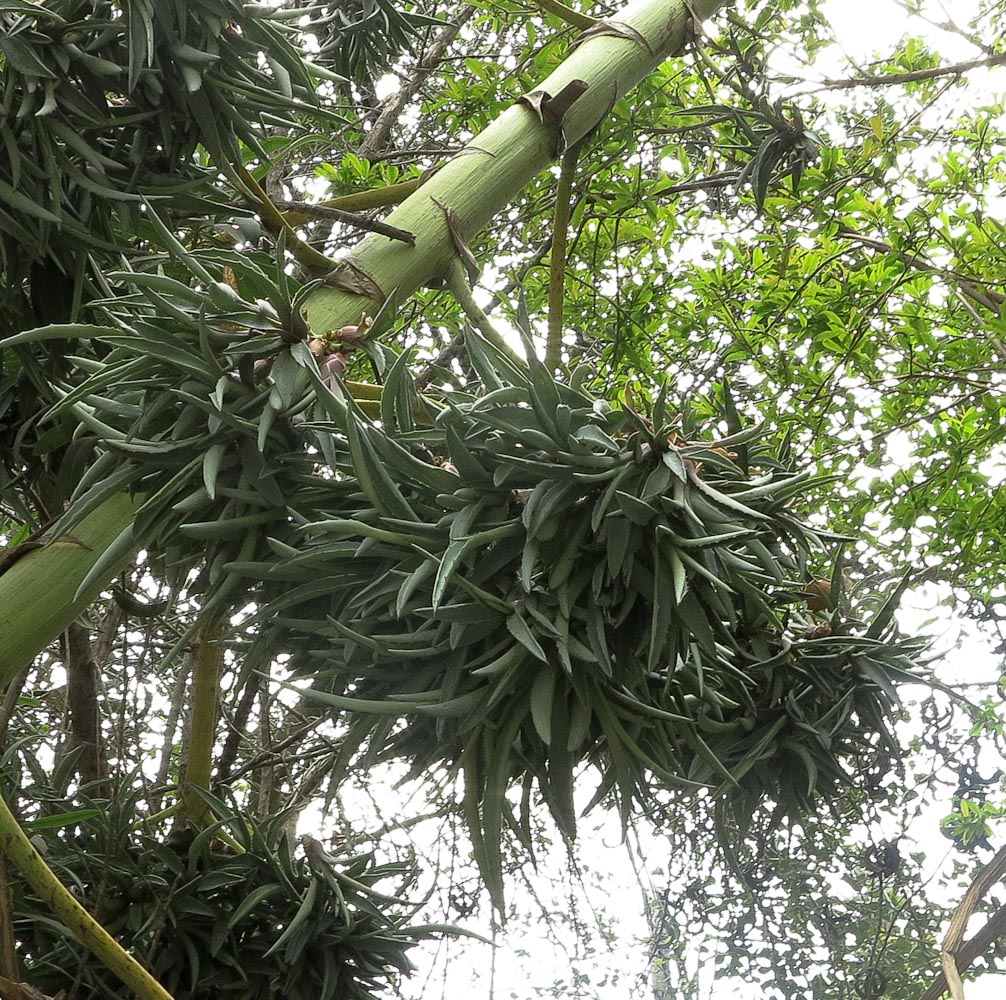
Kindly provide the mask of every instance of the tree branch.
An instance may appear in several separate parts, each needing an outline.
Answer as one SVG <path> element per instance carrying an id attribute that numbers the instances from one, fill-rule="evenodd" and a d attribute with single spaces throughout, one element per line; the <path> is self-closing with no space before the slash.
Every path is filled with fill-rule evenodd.
<path id="1" fill-rule="evenodd" d="M 77 770 L 83 783 L 87 784 L 102 780 L 107 777 L 101 734 L 101 720 L 98 699 L 98 668 L 93 652 L 89 631 L 80 623 L 70 623 L 65 634 L 68 732 L 67 750 L 83 747 L 77 762 Z M 108 788 L 103 786 L 97 793 L 100 797 L 108 797 Z"/>
<path id="2" fill-rule="evenodd" d="M 958 962 L 958 956 L 967 924 L 979 904 L 991 888 L 1006 875 L 1006 847 L 1000 849 L 988 864 L 975 877 L 953 915 L 941 949 L 942 975 L 942 985 L 940 991 L 934 994 L 934 998 L 938 997 L 948 988 L 954 1000 L 964 1000 L 963 985 L 960 974 L 963 970 Z M 926 992 L 925 997 L 935 988 L 935 984 Z M 993 919 L 1000 917 L 1001 909 Z M 986 930 L 992 921 L 986 924 Z"/>
<path id="3" fill-rule="evenodd" d="M 956 271 L 938 267 L 925 259 L 914 254 L 896 250 L 893 246 L 883 241 L 859 233 L 855 230 L 847 227 L 842 227 L 837 231 L 838 236 L 853 240 L 863 245 L 887 254 L 891 254 L 910 267 L 938 275 L 956 283 L 963 294 L 990 311 L 997 312 L 1006 301 L 1006 296 L 994 291 L 981 288 L 978 282 L 968 278 Z"/>
<path id="4" fill-rule="evenodd" d="M 873 75 L 844 79 L 827 81 L 797 92 L 789 96 L 797 96 L 833 90 L 852 89 L 859 87 L 888 86 L 933 79 L 949 76 L 960 75 L 974 69 L 1006 65 L 1006 53 L 1002 53 L 939 67 L 881 75 Z M 795 78 L 788 78 L 788 82 L 796 83 Z"/>
<path id="5" fill-rule="evenodd" d="M 470 3 L 460 11 L 456 22 L 446 25 L 432 44 L 422 55 L 414 73 L 384 105 L 373 127 L 360 146 L 359 155 L 363 158 L 369 158 L 384 149 L 388 142 L 393 127 L 403 111 L 435 69 L 464 24 L 475 14 L 478 8 Z"/>
<path id="6" fill-rule="evenodd" d="M 346 224 L 358 229 L 376 233 L 412 246 L 416 243 L 414 234 L 376 220 L 372 220 L 353 212 L 346 211 L 327 204 L 318 204 L 294 201 L 272 201 L 274 207 L 286 214 L 288 223 L 290 213 L 303 217 L 329 220 Z"/>
<path id="7" fill-rule="evenodd" d="M 991 915 L 984 926 L 967 942 L 960 947 L 955 956 L 958 970 L 963 973 L 974 961 L 985 953 L 991 945 L 1006 936 L 1006 904 Z M 945 974 L 941 971 L 919 1000 L 939 1000 L 947 990 L 948 986 Z"/>

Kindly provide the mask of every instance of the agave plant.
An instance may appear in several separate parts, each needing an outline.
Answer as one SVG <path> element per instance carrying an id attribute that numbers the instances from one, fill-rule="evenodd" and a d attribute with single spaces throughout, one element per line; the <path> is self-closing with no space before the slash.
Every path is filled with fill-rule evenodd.
<path id="1" fill-rule="evenodd" d="M 688 793 L 702 789 L 744 819 L 766 799 L 791 815 L 811 810 L 816 796 L 836 795 L 857 758 L 892 742 L 885 721 L 894 704 L 893 681 L 911 678 L 919 642 L 893 638 L 891 600 L 868 625 L 854 620 L 840 601 L 839 541 L 800 522 L 793 507 L 814 483 L 806 473 L 792 473 L 761 443 L 757 427 L 729 438 L 709 438 L 660 399 L 647 417 L 555 382 L 533 356 L 526 374 L 473 334 L 467 349 L 487 391 L 471 399 L 447 393 L 438 402 L 416 400 L 401 362 L 385 382 L 380 427 L 343 396 L 319 391 L 318 402 L 330 419 L 313 425 L 332 437 L 339 479 L 357 490 L 326 517 L 302 525 L 297 546 L 273 545 L 280 562 L 231 567 L 265 580 L 264 648 L 292 651 L 291 669 L 313 678 L 312 697 L 348 714 L 352 744 L 365 742 L 378 758 L 405 758 L 416 774 L 440 767 L 463 773 L 468 824 L 483 872 L 499 899 L 501 831 L 510 827 L 529 845 L 529 802 L 536 787 L 566 834 L 575 832 L 574 787 L 583 764 L 600 776 L 590 806 L 613 795 L 626 818 L 657 783 Z M 836 597 L 827 622 L 801 611 L 826 588 L 805 589 L 814 565 L 833 571 Z M 524 785 L 520 815 L 514 817 L 507 793 L 513 784 Z"/>
<path id="2" fill-rule="evenodd" d="M 371 853 L 331 857 L 315 839 L 304 838 L 304 851 L 292 851 L 283 814 L 259 825 L 215 797 L 206 796 L 214 820 L 193 841 L 175 845 L 145 834 L 135 821 L 139 791 L 121 782 L 110 801 L 92 802 L 83 793 L 71 801 L 49 801 L 49 814 L 29 825 L 55 871 L 91 901 L 103 926 L 131 949 L 175 996 L 261 1000 L 278 996 L 307 999 L 369 1000 L 383 994 L 390 980 L 413 969 L 407 953 L 418 941 L 456 928 L 409 925 L 416 906 L 399 897 L 414 885 L 417 870 L 405 863 L 378 863 Z M 76 978 L 92 997 L 121 997 L 119 980 L 91 956 L 64 926 L 43 915 L 47 905 L 16 875 L 11 880 L 14 918 L 27 972 L 35 986 L 54 995 Z M 64 837 L 67 828 L 77 831 L 71 840 Z"/>
<path id="3" fill-rule="evenodd" d="M 627 817 L 656 784 L 703 796 L 744 819 L 762 801 L 796 815 L 813 808 L 816 796 L 835 796 L 859 757 L 892 742 L 886 726 L 897 681 L 911 677 L 918 642 L 893 635 L 891 601 L 868 623 L 860 622 L 841 597 L 840 541 L 800 521 L 797 508 L 820 483 L 788 467 L 756 427 L 724 438 L 660 396 L 645 414 L 595 398 L 576 382 L 558 384 L 530 350 L 527 370 L 472 333 L 466 345 L 482 389 L 417 394 L 405 354 L 395 355 L 377 399 L 358 404 L 350 386 L 321 371 L 297 321 L 300 296 L 279 269 L 272 277 L 248 256 L 189 257 L 202 291 L 166 275 L 123 271 L 111 277 L 136 289 L 107 303 L 108 326 L 75 329 L 107 345 L 103 360 L 55 409 L 76 414 L 102 454 L 83 479 L 63 527 L 125 487 L 144 497 L 138 521 L 103 558 L 107 562 L 142 541 L 167 573 L 204 561 L 195 582 L 210 609 L 255 599 L 262 607 L 252 661 L 264 667 L 284 652 L 296 676 L 311 679 L 310 695 L 342 715 L 348 747 L 463 776 L 465 811 L 478 860 L 498 903 L 501 892 L 501 837 L 510 828 L 529 845 L 529 808 L 537 789 L 565 834 L 575 832 L 574 788 L 589 771 L 599 776 L 591 804 L 613 798 Z M 821 574 L 835 577 L 828 614 L 810 614 L 806 597 L 821 604 Z M 67 334 L 63 327 L 23 334 L 15 343 Z M 516 816 L 506 793 L 516 784 L 525 790 Z M 231 268 L 231 283 L 214 280 L 221 260 Z M 101 388 L 115 380 L 116 399 L 106 400 Z"/>

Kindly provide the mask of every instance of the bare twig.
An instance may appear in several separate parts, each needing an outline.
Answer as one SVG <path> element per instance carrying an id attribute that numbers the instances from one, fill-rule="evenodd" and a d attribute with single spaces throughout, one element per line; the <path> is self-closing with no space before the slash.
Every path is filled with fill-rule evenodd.
<path id="1" fill-rule="evenodd" d="M 959 972 L 965 971 L 976 959 L 985 954 L 990 946 L 1006 936 L 1006 904 L 991 915 L 984 926 L 970 939 L 957 950 L 956 957 L 956 965 Z M 918 1000 L 938 1000 L 948 989 L 946 975 L 941 971 L 934 981 Z"/>
<path id="2" fill-rule="evenodd" d="M 463 26 L 479 10 L 476 5 L 468 4 L 460 11 L 455 22 L 445 25 L 436 39 L 422 55 L 414 73 L 385 103 L 373 127 L 364 140 L 359 150 L 360 157 L 370 159 L 386 147 L 393 127 L 403 111 L 435 69 Z"/>
<path id="3" fill-rule="evenodd" d="M 178 743 L 177 732 L 186 701 L 186 692 L 193 661 L 192 654 L 189 650 L 184 656 L 173 686 L 165 723 L 159 764 L 154 786 L 160 789 L 168 786 L 174 763 L 175 748 Z M 160 796 L 155 800 L 151 795 L 150 807 L 152 812 L 159 810 L 161 805 Z M 186 746 L 188 742 L 187 734 L 183 734 L 181 745 Z"/>
<path id="4" fill-rule="evenodd" d="M 948 987 L 953 1000 L 964 1000 L 963 984 L 957 959 L 957 954 L 961 947 L 965 930 L 969 920 L 988 891 L 1006 875 L 1006 847 L 999 850 L 993 858 L 979 873 L 972 882 L 954 913 L 941 948 L 941 960 L 945 981 L 944 990 Z"/>
<path id="5" fill-rule="evenodd" d="M 279 211 L 296 213 L 300 215 L 340 222 L 362 230 L 376 233 L 405 243 L 411 246 L 415 245 L 415 237 L 412 233 L 376 220 L 372 220 L 357 214 L 323 205 L 292 201 L 276 201 L 272 203 Z"/>
<path id="6" fill-rule="evenodd" d="M 896 5 L 902 8 L 908 15 L 915 17 L 940 30 L 957 35 L 988 55 L 996 54 L 993 46 L 985 42 L 978 36 L 954 23 L 945 5 L 941 4 L 947 20 L 938 21 L 925 15 L 922 10 L 914 9 L 902 0 L 895 0 Z"/>
<path id="7" fill-rule="evenodd" d="M 821 83 L 812 85 L 806 89 L 795 92 L 791 96 L 818 93 L 824 91 L 852 89 L 859 87 L 890 86 L 963 74 L 974 69 L 1006 65 L 1006 53 L 1002 53 L 939 67 L 879 75 L 865 75 L 848 79 L 828 80 Z M 798 82 L 790 78 L 789 82 Z"/>
<path id="8" fill-rule="evenodd" d="M 242 695 L 232 717 L 228 723 L 229 731 L 218 761 L 215 782 L 216 787 L 228 783 L 241 742 L 246 733 L 247 723 L 263 679 L 261 674 L 253 672 L 247 677 Z"/>

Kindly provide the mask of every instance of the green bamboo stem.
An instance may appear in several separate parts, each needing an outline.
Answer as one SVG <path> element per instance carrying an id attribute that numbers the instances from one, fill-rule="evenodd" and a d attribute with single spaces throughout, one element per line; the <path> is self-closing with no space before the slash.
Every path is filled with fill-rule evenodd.
<path id="1" fill-rule="evenodd" d="M 385 219 L 388 224 L 416 235 L 416 245 L 409 248 L 376 233 L 365 238 L 343 262 L 370 279 L 365 288 L 357 281 L 319 287 L 304 305 L 308 324 L 319 338 L 375 310 L 394 289 L 400 302 L 435 278 L 446 278 L 456 253 L 456 239 L 467 244 L 558 156 L 560 126 L 543 118 L 524 103 L 512 105 L 441 168 Z M 556 70 L 533 90 L 556 96 L 576 80 L 588 86 L 562 116 L 561 133 L 567 148 L 582 140 L 607 116 L 612 105 L 685 43 L 691 19 L 705 20 L 723 5 L 724 0 L 635 0 L 609 21 L 617 28 L 605 34 L 601 21 Z M 456 222 L 452 233 L 445 207 Z"/>
<path id="2" fill-rule="evenodd" d="M 62 884 L 27 837 L 4 799 L 0 795 L 0 854 L 15 867 L 63 925 L 141 1000 L 174 1000 L 158 981 L 111 936 Z"/>
<path id="3" fill-rule="evenodd" d="M 77 594 L 78 588 L 98 559 L 130 526 L 139 501 L 124 494 L 113 496 L 85 517 L 73 530 L 73 535 L 43 535 L 44 546 L 29 552 L 0 574 L 0 686 L 4 686 L 33 660 L 35 656 L 69 626 L 93 601 L 100 591 L 133 557 L 135 549 L 129 546 L 83 593 Z"/>
<path id="4" fill-rule="evenodd" d="M 562 338 L 564 326 L 564 300 L 568 231 L 571 212 L 572 189 L 580 148 L 579 143 L 564 154 L 556 189 L 550 264 L 548 315 L 548 325 L 544 365 L 553 374 L 560 370 Z"/>
<path id="5" fill-rule="evenodd" d="M 191 710 L 185 772 L 181 788 L 182 811 L 187 819 L 198 824 L 204 821 L 208 812 L 208 804 L 193 789 L 198 788 L 209 789 L 212 777 L 212 760 L 216 737 L 219 681 L 223 659 L 223 647 L 220 641 L 221 630 L 217 622 L 206 622 L 200 629 L 196 647 L 190 703 Z"/>

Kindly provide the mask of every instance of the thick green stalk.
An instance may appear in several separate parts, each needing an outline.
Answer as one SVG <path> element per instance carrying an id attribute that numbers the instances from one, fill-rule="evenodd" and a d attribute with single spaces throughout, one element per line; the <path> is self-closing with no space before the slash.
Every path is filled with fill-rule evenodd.
<path id="1" fill-rule="evenodd" d="M 558 125 L 545 120 L 523 102 L 511 106 L 386 218 L 385 222 L 416 235 L 416 245 L 408 248 L 384 236 L 368 235 L 348 258 L 354 270 L 371 280 L 371 293 L 324 286 L 307 302 L 308 323 L 319 337 L 357 321 L 362 312 L 370 313 L 396 288 L 400 301 L 434 279 L 444 279 L 457 252 L 455 239 L 471 240 L 561 153 Z M 605 118 L 613 104 L 686 43 L 691 14 L 685 0 L 636 0 L 608 22 L 600 22 L 594 30 L 549 77 L 533 89 L 555 97 L 576 80 L 588 85 L 562 117 L 562 135 L 566 148 L 577 144 Z M 723 0 L 691 0 L 690 7 L 697 18 L 706 19 L 723 5 Z M 444 207 L 450 208 L 458 224 L 452 234 Z M 604 33 L 605 25 L 613 25 L 611 33 Z"/>
<path id="2" fill-rule="evenodd" d="M 189 744 L 185 747 L 186 763 L 181 792 L 182 809 L 187 820 L 202 823 L 208 810 L 206 803 L 193 789 L 199 787 L 208 790 L 211 784 L 212 758 L 216 734 L 219 681 L 223 657 L 223 647 L 219 640 L 221 630 L 216 623 L 205 623 L 200 630 L 195 652 L 190 704 Z"/>
<path id="3" fill-rule="evenodd" d="M 134 553 L 132 547 L 106 568 L 100 580 L 96 580 L 78 595 L 77 591 L 91 569 L 108 548 L 131 524 L 137 504 L 128 495 L 120 494 L 112 497 L 84 518 L 69 535 L 43 537 L 43 545 L 28 552 L 0 573 L 0 686 L 4 686 L 88 607 L 108 581 L 128 563 Z"/>

